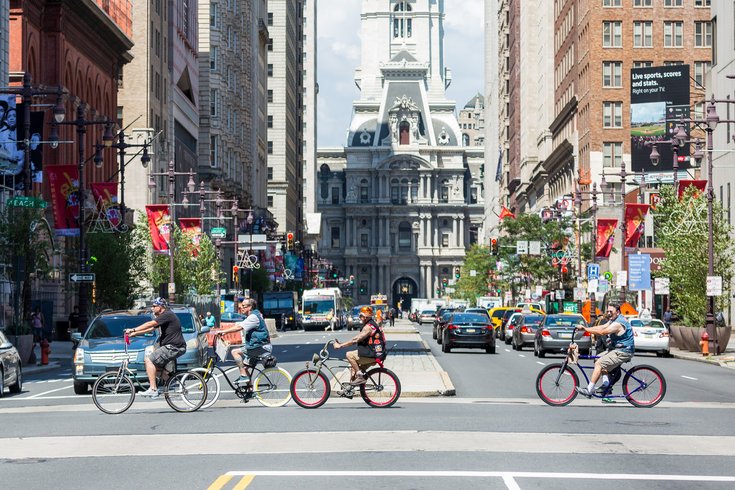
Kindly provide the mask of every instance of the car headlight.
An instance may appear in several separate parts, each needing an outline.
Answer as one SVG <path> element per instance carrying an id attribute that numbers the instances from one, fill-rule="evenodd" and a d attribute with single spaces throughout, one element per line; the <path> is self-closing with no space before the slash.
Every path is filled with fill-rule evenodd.
<path id="1" fill-rule="evenodd" d="M 84 362 L 84 349 L 80 347 L 78 347 L 75 352 L 74 359 L 74 363 L 77 364 L 83 364 Z"/>

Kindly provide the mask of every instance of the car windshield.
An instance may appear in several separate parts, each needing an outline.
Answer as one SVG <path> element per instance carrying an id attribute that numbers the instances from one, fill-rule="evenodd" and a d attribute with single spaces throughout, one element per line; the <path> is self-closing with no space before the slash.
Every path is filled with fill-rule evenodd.
<path id="1" fill-rule="evenodd" d="M 527 316 L 523 318 L 523 324 L 526 325 L 536 325 L 540 324 L 543 319 L 543 316 Z"/>
<path id="2" fill-rule="evenodd" d="M 467 313 L 458 313 L 453 315 L 452 320 L 453 323 L 463 324 L 468 323 L 487 323 L 487 317 L 483 315 L 479 314 Z"/>
<path id="3" fill-rule="evenodd" d="M 350 314 L 352 315 L 350 316 L 359 316 L 359 312 L 361 307 L 357 306 L 359 307 L 353 307 Z"/>
<path id="4" fill-rule="evenodd" d="M 335 300 L 330 297 L 325 297 L 322 299 L 308 299 L 304 301 L 303 312 L 305 314 L 325 314 L 325 315 L 335 308 Z"/>
<path id="5" fill-rule="evenodd" d="M 108 315 L 98 317 L 90 326 L 85 336 L 86 339 L 121 338 L 125 329 L 137 327 L 151 319 L 152 315 L 144 310 L 140 314 L 134 315 Z M 175 312 L 181 324 L 183 334 L 195 333 L 195 327 L 193 323 L 193 316 L 187 312 Z M 156 334 L 155 330 L 142 335 L 146 337 L 152 337 Z"/>
<path id="6" fill-rule="evenodd" d="M 545 326 L 547 328 L 570 328 L 577 327 L 579 328 L 587 324 L 582 317 L 571 316 L 557 315 L 554 315 L 546 317 Z"/>
<path id="7" fill-rule="evenodd" d="M 505 312 L 504 310 L 497 310 L 492 313 L 492 317 L 495 318 L 501 318 L 504 316 Z"/>
<path id="8" fill-rule="evenodd" d="M 634 319 L 630 321 L 632 327 L 644 327 L 661 328 L 665 328 L 665 325 L 659 320 L 651 319 L 653 320 L 647 320 L 643 321 L 639 319 Z"/>
<path id="9" fill-rule="evenodd" d="M 420 313 L 423 315 L 433 315 L 435 312 L 435 310 L 424 310 Z"/>

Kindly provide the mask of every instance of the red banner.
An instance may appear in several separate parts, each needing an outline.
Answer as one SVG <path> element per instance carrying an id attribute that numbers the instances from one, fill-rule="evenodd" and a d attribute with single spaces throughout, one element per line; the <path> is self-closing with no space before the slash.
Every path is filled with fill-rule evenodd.
<path id="1" fill-rule="evenodd" d="M 189 242 L 188 246 L 190 253 L 193 257 L 197 257 L 199 253 L 202 233 L 201 225 L 202 221 L 201 218 L 180 218 L 179 222 L 183 235 L 188 238 Z"/>
<path id="2" fill-rule="evenodd" d="M 171 223 L 168 205 L 146 205 L 146 209 L 153 248 L 155 253 L 168 253 L 171 234 Z"/>
<path id="3" fill-rule="evenodd" d="M 626 232 L 625 247 L 637 247 L 639 239 L 644 230 L 644 220 L 649 208 L 649 204 L 637 204 L 629 203 L 625 205 L 625 220 Z"/>
<path id="4" fill-rule="evenodd" d="M 118 201 L 118 184 L 115 182 L 106 182 L 102 183 L 93 183 L 90 185 L 95 202 L 99 211 L 104 213 L 107 219 L 113 227 L 117 228 L 122 222 L 122 218 Z"/>
<path id="5" fill-rule="evenodd" d="M 610 254 L 613 246 L 614 233 L 618 223 L 618 219 L 597 219 L 596 257 L 608 258 Z"/>
<path id="6" fill-rule="evenodd" d="M 508 218 L 515 219 L 515 215 L 506 207 L 502 205 L 500 216 L 499 214 L 499 219 L 502 220 L 506 218 Z"/>
<path id="7" fill-rule="evenodd" d="M 690 186 L 694 186 L 699 191 L 695 193 L 696 198 L 701 196 L 706 189 L 707 184 L 707 180 L 679 180 L 678 185 L 678 197 L 680 201 L 684 193 Z"/>
<path id="8" fill-rule="evenodd" d="M 60 236 L 79 236 L 79 184 L 78 167 L 75 165 L 51 165 L 44 169 L 48 177 L 52 202 L 55 226 L 55 233 Z"/>

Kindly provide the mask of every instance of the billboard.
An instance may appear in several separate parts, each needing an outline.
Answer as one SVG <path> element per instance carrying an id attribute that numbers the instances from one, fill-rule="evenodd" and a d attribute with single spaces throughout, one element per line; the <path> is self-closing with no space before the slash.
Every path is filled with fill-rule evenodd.
<path id="1" fill-rule="evenodd" d="M 670 140 L 676 130 L 677 123 L 689 119 L 690 88 L 689 65 L 671 65 L 673 66 L 636 68 L 631 69 L 631 158 L 632 170 L 638 172 L 673 171 L 673 153 L 670 144 L 656 145 L 660 156 L 658 165 L 654 166 L 650 160 L 651 146 L 646 145 L 659 141 Z M 679 170 L 690 168 L 689 147 L 685 145 L 679 151 L 677 160 Z M 686 128 L 688 135 L 689 129 L 687 123 Z"/>
<path id="2" fill-rule="evenodd" d="M 23 190 L 25 174 L 24 169 L 24 151 L 23 147 L 24 109 L 23 103 L 16 105 L 16 95 L 1 95 L 0 100 L 0 183 L 7 187 L 17 190 Z M 43 123 L 44 113 L 33 111 L 31 115 L 31 120 L 29 138 L 30 149 L 29 153 L 32 176 L 32 182 L 42 182 L 42 158 L 41 143 L 43 139 Z"/>

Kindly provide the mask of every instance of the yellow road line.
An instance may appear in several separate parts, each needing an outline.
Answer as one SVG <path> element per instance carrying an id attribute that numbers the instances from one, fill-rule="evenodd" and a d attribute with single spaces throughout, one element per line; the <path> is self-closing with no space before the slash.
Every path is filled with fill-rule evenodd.
<path id="1" fill-rule="evenodd" d="M 224 486 L 226 484 L 232 479 L 232 476 L 230 475 L 225 474 L 220 476 L 209 486 L 207 490 L 221 490 Z"/>
<path id="2" fill-rule="evenodd" d="M 246 489 L 253 480 L 255 477 L 255 475 L 251 474 L 243 476 L 243 477 L 233 489 L 234 490 L 242 490 Z"/>

